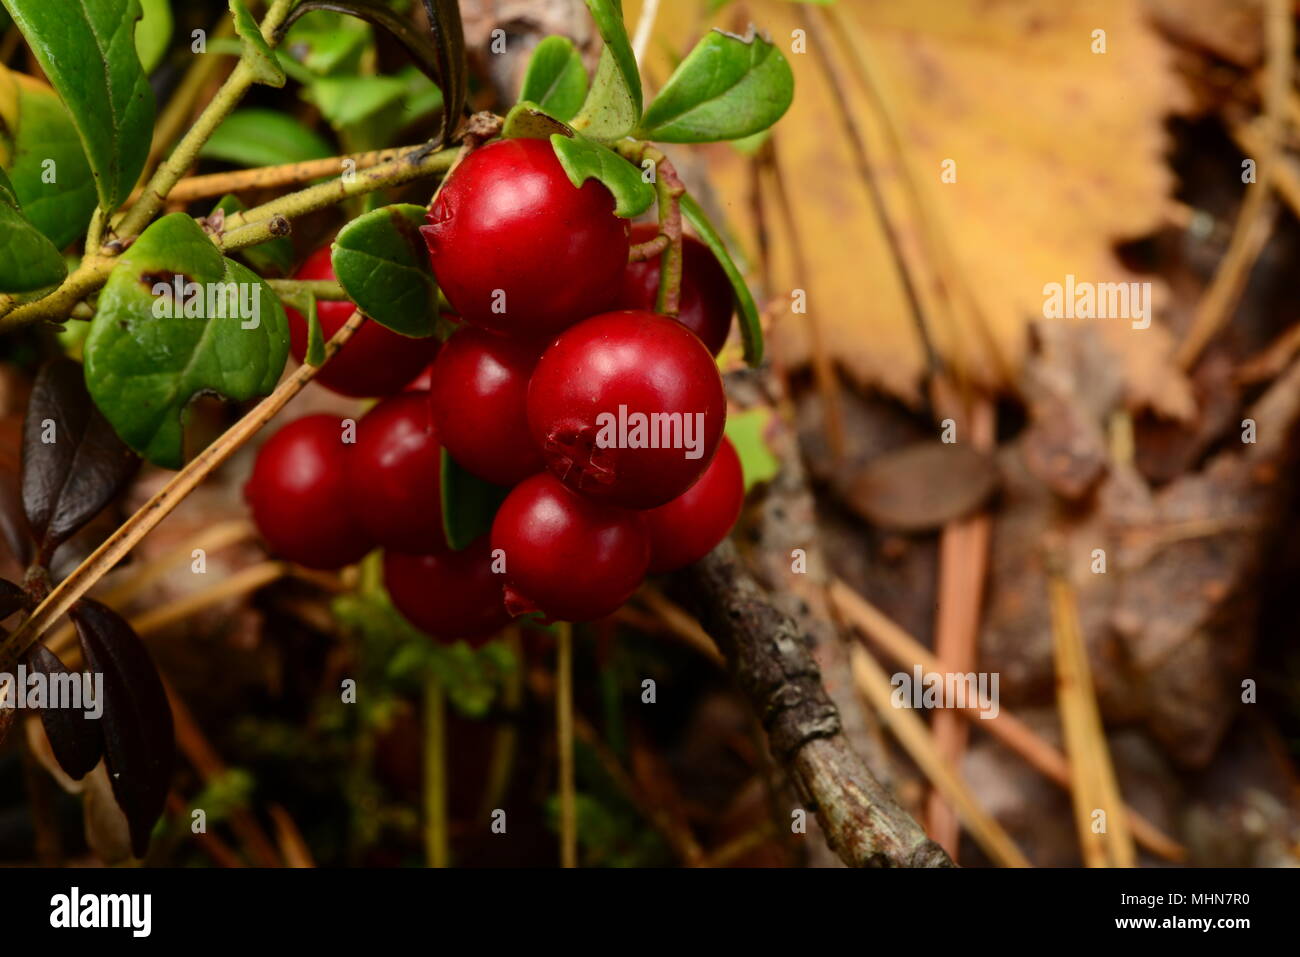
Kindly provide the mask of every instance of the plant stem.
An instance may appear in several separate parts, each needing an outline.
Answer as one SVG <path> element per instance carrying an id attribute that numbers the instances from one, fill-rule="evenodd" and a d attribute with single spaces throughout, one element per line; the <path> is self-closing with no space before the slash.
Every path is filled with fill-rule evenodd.
<path id="1" fill-rule="evenodd" d="M 661 265 L 655 312 L 676 317 L 679 311 L 683 256 L 682 220 L 679 199 L 686 191 L 671 162 L 664 153 L 650 144 L 633 140 L 624 140 L 616 145 L 617 152 L 638 165 L 649 157 L 656 165 L 655 186 L 658 211 L 660 236 L 667 239 L 661 254 Z"/>
<path id="2" fill-rule="evenodd" d="M 444 172 L 453 164 L 459 151 L 457 147 L 431 153 L 427 146 L 416 148 L 398 157 L 357 173 L 346 181 L 342 177 L 283 196 L 264 204 L 227 217 L 225 221 L 226 231 L 221 245 L 228 250 L 253 244 L 240 234 L 277 216 L 289 219 L 322 209 L 353 196 L 361 195 L 386 187 L 400 185 L 428 175 Z M 260 242 L 270 236 L 263 236 L 253 242 Z"/>
<path id="3" fill-rule="evenodd" d="M 175 185 L 167 197 L 173 202 L 187 202 L 203 198 L 209 198 L 250 189 L 263 189 L 305 183 L 315 179 L 334 176 L 343 171 L 345 162 L 352 161 L 354 170 L 363 170 L 394 159 L 420 148 L 419 144 L 292 163 L 224 172 L 184 178 Z"/>
<path id="4" fill-rule="evenodd" d="M 341 284 L 334 280 L 267 279 L 265 281 L 277 295 L 282 297 L 305 294 L 310 294 L 319 300 L 336 301 L 346 300 L 348 297 Z"/>
<path id="5" fill-rule="evenodd" d="M 428 866 L 435 868 L 447 868 L 449 857 L 447 808 L 446 739 L 446 713 L 445 690 L 439 677 L 431 672 L 425 677 L 423 701 L 424 739 L 424 765 L 425 847 Z"/>
<path id="6" fill-rule="evenodd" d="M 86 257 L 75 271 L 67 277 L 55 292 L 39 300 L 17 307 L 6 315 L 0 316 L 0 334 L 40 320 L 59 321 L 67 317 L 77 302 L 99 289 L 106 280 L 114 265 L 114 260 L 91 255 Z"/>
<path id="7" fill-rule="evenodd" d="M 200 150 L 216 128 L 232 111 L 255 81 L 253 69 L 246 59 L 241 59 L 215 96 L 167 159 L 159 167 L 144 188 L 140 198 L 122 217 L 116 228 L 117 235 L 127 237 L 137 235 L 161 209 L 170 191 L 195 161 Z M 273 0 L 259 28 L 269 44 L 275 45 L 275 32 L 293 7 L 293 0 Z"/>
<path id="8" fill-rule="evenodd" d="M 573 743 L 574 739 L 572 688 L 572 625 L 566 621 L 556 624 L 557 661 L 556 666 L 556 716 L 558 747 L 561 851 L 561 866 L 567 868 L 577 867 L 577 837 L 576 804 Z"/>
<path id="9" fill-rule="evenodd" d="M 0 643 L 0 673 L 10 672 L 27 650 L 105 574 L 114 567 L 196 487 L 287 404 L 316 374 L 320 367 L 303 364 L 268 396 L 182 469 L 158 492 L 112 534 L 43 600 L 20 627 Z M 352 337 L 365 319 L 358 311 L 351 317 L 326 345 L 326 362 Z"/>

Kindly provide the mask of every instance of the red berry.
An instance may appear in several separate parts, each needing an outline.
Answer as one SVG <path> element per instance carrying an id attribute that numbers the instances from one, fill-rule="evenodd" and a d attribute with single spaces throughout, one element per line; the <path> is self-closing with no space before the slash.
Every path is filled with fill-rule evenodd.
<path id="1" fill-rule="evenodd" d="M 729 279 L 714 255 L 702 242 L 691 236 L 683 236 L 683 263 L 679 309 L 676 319 L 699 337 L 714 356 L 718 355 L 728 336 L 735 304 L 734 295 Z M 661 259 L 657 256 L 649 260 L 629 263 L 626 268 L 622 290 L 616 302 L 617 308 L 654 311 L 659 285 Z M 631 242 L 636 245 L 654 239 L 659 230 L 656 224 L 639 224 L 632 227 Z"/>
<path id="2" fill-rule="evenodd" d="M 503 576 L 492 572 L 489 539 L 485 535 L 461 552 L 446 551 L 427 555 L 409 555 L 391 551 L 384 554 L 384 583 L 396 608 L 416 627 L 437 638 L 446 640 L 487 638 L 509 622 L 510 616 L 504 607 Z"/>
<path id="3" fill-rule="evenodd" d="M 300 418 L 280 428 L 260 449 L 251 476 L 243 489 L 256 525 L 273 552 L 313 569 L 334 569 L 357 561 L 375 545 L 353 516 L 344 465 L 350 449 L 343 443 L 343 422 L 333 415 L 319 414 Z"/>
<path id="4" fill-rule="evenodd" d="M 651 542 L 650 573 L 658 574 L 676 570 L 701 559 L 726 537 L 739 516 L 744 496 L 744 485 L 740 461 L 730 441 L 724 436 L 717 453 L 701 478 L 686 492 L 664 505 L 642 513 Z"/>
<path id="5" fill-rule="evenodd" d="M 571 492 L 548 473 L 541 473 L 520 483 L 510 492 L 497 513 L 491 533 L 492 549 L 503 549 L 506 566 L 506 606 L 514 615 L 540 610 L 550 619 L 586 622 L 612 613 L 636 590 L 645 575 L 649 559 L 649 541 L 640 514 L 588 500 Z"/>
<path id="6" fill-rule="evenodd" d="M 529 385 L 528 414 L 533 439 L 542 450 L 549 468 L 568 485 L 591 497 L 629 508 L 650 508 L 662 505 L 686 491 L 708 467 L 722 436 L 726 412 L 722 381 L 715 362 L 696 336 L 673 320 L 648 312 L 620 311 L 589 318 L 560 335 L 541 356 Z"/>
<path id="7" fill-rule="evenodd" d="M 434 338 L 416 339 L 400 335 L 367 318 L 344 348 L 319 370 L 314 380 L 337 393 L 352 397 L 375 397 L 397 393 L 432 360 L 437 350 L 437 342 Z M 328 341 L 346 322 L 356 308 L 350 301 L 321 301 L 317 301 L 317 313 L 324 338 Z M 294 276 L 299 279 L 312 280 L 334 280 L 329 245 L 313 252 Z M 286 307 L 290 330 L 292 354 L 299 363 L 304 362 L 308 341 L 307 319 L 294 309 Z"/>
<path id="8" fill-rule="evenodd" d="M 575 189 L 546 140 L 512 139 L 497 141 L 472 152 L 451 175 L 428 212 L 429 225 L 422 228 L 438 283 L 456 312 L 469 324 L 541 342 L 582 318 L 607 308 L 619 293 L 629 249 L 627 222 L 613 214 L 614 200 L 608 189 L 594 179 Z"/>
<path id="9" fill-rule="evenodd" d="M 526 408 L 528 382 L 537 358 L 537 349 L 472 328 L 463 328 L 446 342 L 433 366 L 430 396 L 434 419 L 442 443 L 460 466 L 488 481 L 508 487 L 545 468 L 542 456 L 529 435 Z"/>
<path id="10" fill-rule="evenodd" d="M 440 501 L 441 448 L 428 405 L 428 393 L 404 392 L 381 401 L 362 417 L 356 429 L 356 442 L 347 459 L 346 470 L 351 504 L 359 523 L 378 544 L 387 549 L 418 554 L 434 552 L 445 548 Z"/>

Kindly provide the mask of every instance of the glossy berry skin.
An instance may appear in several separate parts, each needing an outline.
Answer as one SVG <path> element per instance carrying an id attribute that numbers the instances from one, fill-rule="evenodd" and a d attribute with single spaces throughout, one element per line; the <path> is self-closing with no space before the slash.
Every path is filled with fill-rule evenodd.
<path id="1" fill-rule="evenodd" d="M 352 493 L 345 479 L 345 462 L 352 448 L 343 442 L 343 423 L 337 416 L 321 414 L 302 417 L 280 428 L 260 449 L 249 481 L 245 484 L 244 495 L 251 508 L 254 521 L 272 553 L 314 569 L 335 569 L 356 562 L 375 544 L 355 518 L 349 504 Z"/>
<path id="2" fill-rule="evenodd" d="M 711 251 L 699 240 L 691 236 L 683 236 L 683 262 L 678 321 L 697 335 L 713 355 L 717 356 L 728 337 L 735 305 L 734 294 L 726 274 Z M 629 263 L 626 267 L 622 289 L 616 302 L 616 308 L 654 311 L 658 292 L 661 260 L 657 256 L 649 260 Z M 639 224 L 632 227 L 631 240 L 633 244 L 645 243 L 655 238 L 659 228 L 654 224 Z"/>
<path id="3" fill-rule="evenodd" d="M 528 413 L 531 432 L 552 473 L 588 497 L 629 508 L 650 508 L 662 505 L 686 491 L 703 473 L 721 441 L 726 412 L 722 382 L 716 364 L 698 338 L 674 320 L 641 310 L 606 313 L 586 320 L 563 333 L 543 352 L 529 384 Z M 663 424 L 672 421 L 650 416 L 675 415 L 677 427 L 665 436 Z M 659 427 L 635 428 L 638 421 Z"/>
<path id="4" fill-rule="evenodd" d="M 441 447 L 428 404 L 428 393 L 410 391 L 384 399 L 363 416 L 357 424 L 356 441 L 345 463 L 350 503 L 357 520 L 375 542 L 386 549 L 417 554 L 429 553 L 445 549 L 440 500 Z"/>
<path id="5" fill-rule="evenodd" d="M 540 610 L 550 620 L 589 621 L 612 613 L 637 589 L 647 570 L 650 552 L 649 540 L 640 513 L 603 505 L 574 493 L 545 471 L 520 483 L 510 492 L 497 513 L 491 533 L 492 548 L 503 550 L 506 564 L 506 608 L 516 615 Z"/>
<path id="6" fill-rule="evenodd" d="M 629 248 L 627 222 L 614 215 L 614 199 L 605 186 L 590 178 L 580 189 L 573 186 L 546 139 L 502 139 L 472 152 L 451 175 L 428 212 L 428 224 L 422 228 L 439 286 L 457 313 L 469 324 L 540 343 L 577 321 L 609 307 L 620 291 Z"/>
<path id="7" fill-rule="evenodd" d="M 416 339 L 398 335 L 368 318 L 344 348 L 319 370 L 314 380 L 334 392 L 351 397 L 377 397 L 397 393 L 432 360 L 437 350 L 437 342 L 434 338 Z M 324 339 L 328 341 L 346 322 L 356 308 L 350 301 L 317 301 L 317 314 Z M 312 253 L 294 277 L 306 280 L 334 280 L 328 244 Z M 299 362 L 304 362 L 308 341 L 307 319 L 293 308 L 285 307 L 290 329 L 292 355 Z"/>
<path id="8" fill-rule="evenodd" d="M 526 411 L 527 385 L 537 358 L 538 349 L 470 327 L 457 331 L 442 348 L 431 375 L 430 405 L 441 442 L 455 461 L 470 472 L 497 485 L 511 486 L 544 468 L 542 456 L 529 435 Z"/>
<path id="9" fill-rule="evenodd" d="M 475 643 L 489 638 L 511 620 L 504 603 L 503 576 L 492 571 L 489 540 L 484 536 L 463 550 L 455 553 L 449 550 L 427 555 L 410 555 L 389 551 L 384 554 L 384 582 L 394 605 L 409 622 L 435 638 L 447 641 L 465 639 Z"/>
<path id="10" fill-rule="evenodd" d="M 650 574 L 661 574 L 682 568 L 704 557 L 727 536 L 740 514 L 744 496 L 744 485 L 740 461 L 730 441 L 724 436 L 716 455 L 701 478 L 686 492 L 664 505 L 642 513 L 651 542 Z"/>

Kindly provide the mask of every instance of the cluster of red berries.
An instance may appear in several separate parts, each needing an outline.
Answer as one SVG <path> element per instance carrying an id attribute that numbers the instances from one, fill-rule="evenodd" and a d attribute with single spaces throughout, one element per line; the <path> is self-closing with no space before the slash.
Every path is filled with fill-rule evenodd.
<path id="1" fill-rule="evenodd" d="M 356 423 L 354 441 L 348 441 L 346 420 L 311 415 L 285 426 L 263 446 L 246 490 L 258 527 L 275 552 L 311 567 L 340 567 L 382 546 L 386 585 L 396 606 L 414 625 L 443 639 L 488 636 L 514 615 L 540 611 L 548 619 L 584 621 L 610 614 L 634 592 L 646 574 L 670 571 L 701 558 L 727 534 L 742 508 L 743 486 L 739 458 L 723 434 L 727 405 L 715 358 L 727 336 L 734 302 L 727 278 L 706 246 L 686 239 L 679 317 L 672 319 L 652 312 L 659 281 L 658 259 L 628 264 L 629 244 L 654 238 L 655 226 L 635 227 L 614 215 L 611 193 L 595 180 L 574 188 L 546 140 L 500 140 L 469 154 L 436 195 L 423 230 L 436 278 L 462 325 L 437 352 L 423 389 L 408 386 L 436 347 L 367 323 L 317 379 L 347 395 L 388 395 Z M 509 490 L 488 534 L 460 552 L 448 549 L 443 535 L 439 485 L 441 449 L 466 471 Z M 349 303 L 322 303 L 318 314 L 327 336 L 351 314 Z M 303 278 L 331 278 L 327 253 L 322 250 L 298 274 Z M 291 311 L 295 355 L 306 351 L 306 322 Z"/>

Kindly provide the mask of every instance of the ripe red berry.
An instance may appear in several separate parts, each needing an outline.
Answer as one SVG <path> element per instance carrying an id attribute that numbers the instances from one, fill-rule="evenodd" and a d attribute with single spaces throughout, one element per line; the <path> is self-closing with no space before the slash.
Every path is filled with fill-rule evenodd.
<path id="1" fill-rule="evenodd" d="M 734 294 L 726 274 L 711 251 L 699 240 L 691 236 L 683 236 L 683 260 L 678 321 L 697 335 L 714 356 L 718 355 L 728 336 L 735 305 Z M 657 256 L 649 260 L 629 263 L 626 268 L 622 290 L 616 302 L 616 308 L 654 311 L 659 285 L 661 259 Z M 637 244 L 652 240 L 659 232 L 656 224 L 639 224 L 632 227 L 631 242 Z"/>
<path id="2" fill-rule="evenodd" d="M 716 455 L 700 479 L 686 492 L 664 505 L 642 513 L 651 542 L 650 573 L 657 574 L 677 570 L 702 558 L 727 536 L 740 513 L 744 496 L 744 485 L 740 461 L 730 441 L 724 436 Z"/>
<path id="3" fill-rule="evenodd" d="M 640 514 L 588 500 L 571 492 L 548 473 L 541 473 L 520 483 L 510 492 L 497 513 L 491 533 L 492 548 L 504 550 L 507 608 L 515 615 L 541 610 L 549 619 L 587 621 L 612 613 L 636 590 L 645 575 L 649 559 L 649 540 Z"/>
<path id="4" fill-rule="evenodd" d="M 437 350 L 437 342 L 434 338 L 416 339 L 400 335 L 367 318 L 344 348 L 319 370 L 314 380 L 337 393 L 352 397 L 376 397 L 397 393 L 432 360 Z M 356 308 L 350 301 L 321 301 L 317 301 L 317 314 L 325 340 L 330 339 L 346 322 Z M 294 276 L 299 279 L 312 280 L 334 280 L 330 248 L 328 244 L 313 252 Z M 308 331 L 306 318 L 292 308 L 286 307 L 290 330 L 292 354 L 299 363 L 304 362 L 308 341 Z"/>
<path id="5" fill-rule="evenodd" d="M 427 555 L 409 555 L 391 551 L 384 554 L 384 583 L 396 608 L 416 627 L 437 638 L 447 640 L 488 638 L 510 621 L 510 616 L 505 607 L 503 593 L 503 576 L 492 572 L 489 539 L 485 535 L 461 552 L 446 551 Z"/>
<path id="6" fill-rule="evenodd" d="M 345 461 L 349 498 L 358 522 L 377 543 L 387 549 L 416 554 L 431 553 L 445 548 L 440 501 L 441 448 L 428 403 L 428 393 L 406 392 L 382 400 L 361 418 L 357 425 L 355 444 Z"/>
<path id="7" fill-rule="evenodd" d="M 582 318 L 607 308 L 619 293 L 629 249 L 627 222 L 613 214 L 613 197 L 605 186 L 593 179 L 575 189 L 546 139 L 502 139 L 472 152 L 451 175 L 433 203 L 423 230 L 439 285 L 458 314 L 469 324 L 541 342 Z"/>
<path id="8" fill-rule="evenodd" d="M 528 382 L 537 358 L 537 349 L 469 327 L 457 331 L 445 344 L 433 366 L 430 395 L 431 406 L 440 439 L 452 457 L 468 471 L 488 481 L 508 487 L 545 468 L 542 456 L 529 435 L 526 408 Z"/>
<path id="9" fill-rule="evenodd" d="M 584 495 L 629 508 L 650 508 L 662 505 L 686 491 L 701 476 L 717 449 L 725 423 L 726 407 L 721 378 L 715 362 L 696 336 L 673 320 L 648 312 L 620 311 L 589 318 L 560 335 L 542 355 L 530 381 L 528 399 L 529 427 L 552 472 Z"/>
<path id="10" fill-rule="evenodd" d="M 343 443 L 343 423 L 333 415 L 318 414 L 300 418 L 280 428 L 259 450 L 252 474 L 243 491 L 258 529 L 273 552 L 313 569 L 335 569 L 359 560 L 375 545 L 354 517 L 350 505 L 351 491 L 346 483 L 344 463 L 350 448 Z"/>

